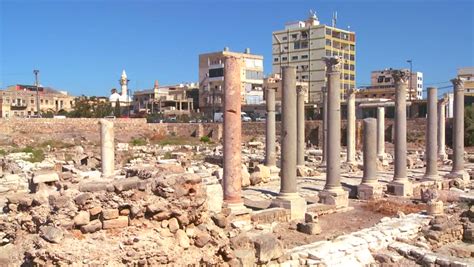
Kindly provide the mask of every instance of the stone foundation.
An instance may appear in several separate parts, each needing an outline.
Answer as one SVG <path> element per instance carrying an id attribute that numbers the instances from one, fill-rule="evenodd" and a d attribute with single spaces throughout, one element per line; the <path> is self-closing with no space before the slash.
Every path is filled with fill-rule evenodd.
<path id="1" fill-rule="evenodd" d="M 360 184 L 357 189 L 358 199 L 365 200 L 369 200 L 382 198 L 384 194 L 384 187 L 382 184 L 378 183 L 374 183 L 372 184 Z"/>
<path id="2" fill-rule="evenodd" d="M 328 205 L 333 205 L 337 207 L 348 207 L 348 202 L 349 194 L 347 191 L 343 190 L 339 192 L 321 191 L 319 194 L 319 198 L 321 203 Z"/>

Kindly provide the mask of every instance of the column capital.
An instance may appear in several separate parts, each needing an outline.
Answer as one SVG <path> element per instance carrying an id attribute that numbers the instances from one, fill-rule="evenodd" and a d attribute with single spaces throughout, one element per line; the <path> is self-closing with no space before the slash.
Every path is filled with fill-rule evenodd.
<path id="1" fill-rule="evenodd" d="M 359 91 L 359 90 L 355 88 L 351 88 L 347 90 L 346 91 L 348 96 L 355 94 Z"/>
<path id="2" fill-rule="evenodd" d="M 392 70 L 391 72 L 391 76 L 392 76 L 395 82 L 396 83 L 400 82 L 403 83 L 407 83 L 410 77 L 410 74 L 408 70 Z"/>
<path id="3" fill-rule="evenodd" d="M 459 90 L 464 90 L 464 81 L 460 78 L 458 77 L 450 80 L 455 88 Z"/>
<path id="4" fill-rule="evenodd" d="M 296 88 L 297 94 L 299 95 L 303 95 L 303 96 L 307 94 L 307 88 L 303 87 L 305 86 L 298 85 Z"/>
<path id="5" fill-rule="evenodd" d="M 323 59 L 325 63 L 327 68 L 327 72 L 340 72 L 340 68 L 341 64 L 340 63 L 342 62 L 340 57 L 338 56 L 333 56 L 331 57 L 323 57 Z"/>

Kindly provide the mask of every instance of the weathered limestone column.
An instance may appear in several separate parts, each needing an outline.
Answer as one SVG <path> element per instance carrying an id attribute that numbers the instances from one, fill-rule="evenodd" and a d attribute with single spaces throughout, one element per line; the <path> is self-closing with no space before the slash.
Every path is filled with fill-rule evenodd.
<path id="1" fill-rule="evenodd" d="M 446 135 L 445 131 L 446 107 L 446 101 L 447 100 L 443 99 L 438 102 L 438 154 L 439 158 L 443 161 L 447 159 L 448 157 L 446 152 L 445 139 L 445 135 Z"/>
<path id="2" fill-rule="evenodd" d="M 410 75 L 408 71 L 404 70 L 393 70 L 391 74 L 394 79 L 395 83 L 396 96 L 395 103 L 395 130 L 394 153 L 394 178 L 388 187 L 388 191 L 393 194 L 401 196 L 409 196 L 413 194 L 413 190 L 412 185 L 407 176 L 407 151 L 406 128 L 406 92 L 408 80 Z"/>
<path id="3" fill-rule="evenodd" d="M 327 115 L 328 111 L 327 91 L 327 87 L 323 89 L 323 126 L 322 124 L 323 131 L 322 150 L 323 150 L 321 166 L 326 166 L 327 156 L 327 131 L 328 119 Z"/>
<path id="4" fill-rule="evenodd" d="M 353 89 L 348 91 L 347 104 L 347 162 L 351 164 L 355 164 L 356 162 L 355 158 L 356 150 L 356 131 L 355 133 L 356 129 L 355 98 L 355 89 L 354 91 Z"/>
<path id="5" fill-rule="evenodd" d="M 99 119 L 100 129 L 101 151 L 101 157 L 102 177 L 109 177 L 114 175 L 114 161 L 115 157 L 114 152 L 114 124 L 112 121 L 104 119 Z"/>
<path id="6" fill-rule="evenodd" d="M 464 168 L 464 83 L 460 78 L 456 78 L 451 80 L 453 84 L 454 90 L 454 100 L 453 107 L 454 105 L 453 124 L 453 161 L 452 170 L 447 176 L 450 178 L 461 178 L 464 180 L 469 181 L 470 178 Z"/>
<path id="7" fill-rule="evenodd" d="M 301 86 L 297 86 L 296 91 L 297 89 L 297 146 L 297 166 L 301 167 L 305 165 L 305 106 L 304 108 L 305 102 L 305 97 L 306 93 L 305 89 Z"/>
<path id="8" fill-rule="evenodd" d="M 427 117 L 426 132 L 425 146 L 426 146 L 425 156 L 426 164 L 426 170 L 422 181 L 435 181 L 441 179 L 438 175 L 437 160 L 438 156 L 437 155 L 437 88 L 433 87 L 428 87 L 427 111 L 428 111 Z"/>
<path id="9" fill-rule="evenodd" d="M 376 148 L 377 146 L 374 140 L 377 135 L 377 120 L 374 118 L 368 118 L 364 119 L 363 126 L 363 161 L 364 171 L 362 181 L 358 188 L 358 198 L 366 200 L 370 199 L 381 198 L 383 195 L 383 186 L 378 182 L 377 175 L 377 166 L 376 162 L 377 158 Z"/>
<path id="10" fill-rule="evenodd" d="M 271 168 L 276 166 L 276 132 L 275 134 L 276 129 L 275 108 L 275 88 L 266 88 L 266 109 L 267 113 L 266 120 L 266 152 L 265 165 Z"/>
<path id="11" fill-rule="evenodd" d="M 298 195 L 297 191 L 296 168 L 296 159 L 297 153 L 296 149 L 297 133 L 297 113 L 295 108 L 296 104 L 296 68 L 292 66 L 282 67 L 282 98 L 281 153 L 281 179 L 280 192 L 276 199 L 273 199 L 272 206 L 277 207 L 282 207 L 290 210 L 291 219 L 300 219 L 304 218 L 306 210 L 306 201 Z"/>
<path id="12" fill-rule="evenodd" d="M 231 56 L 225 58 L 224 73 L 224 123 L 223 143 L 224 149 L 223 174 L 224 208 L 230 208 L 231 212 L 235 214 L 245 210 L 241 196 L 242 177 L 241 154 L 241 85 L 240 70 L 241 58 Z"/>
<path id="13" fill-rule="evenodd" d="M 322 190 L 319 194 L 320 201 L 325 204 L 334 205 L 338 207 L 348 207 L 348 192 L 345 191 L 341 185 L 340 181 L 341 161 L 340 156 L 341 146 L 340 142 L 341 132 L 340 90 L 341 86 L 340 79 L 340 57 L 323 57 L 326 64 L 327 72 L 328 95 L 327 100 L 328 120 L 327 137 L 327 155 L 326 178 L 326 182 L 323 192 Z"/>
<path id="14" fill-rule="evenodd" d="M 385 122 L 384 124 L 385 118 L 385 107 L 382 106 L 377 108 L 377 157 L 382 160 L 386 159 L 385 158 Z"/>

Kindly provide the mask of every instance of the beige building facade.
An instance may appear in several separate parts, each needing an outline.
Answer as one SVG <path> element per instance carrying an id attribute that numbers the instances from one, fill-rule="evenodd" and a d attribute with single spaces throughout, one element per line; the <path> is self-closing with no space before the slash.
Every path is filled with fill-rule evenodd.
<path id="1" fill-rule="evenodd" d="M 217 112 L 222 112 L 223 105 L 224 85 L 224 61 L 227 56 L 233 56 L 241 59 L 241 100 L 243 105 L 258 105 L 263 103 L 263 77 L 264 73 L 263 60 L 263 56 L 250 53 L 250 49 L 246 49 L 243 53 L 231 52 L 228 48 L 224 48 L 224 50 L 216 52 L 203 54 L 199 55 L 199 105 L 200 111 L 209 117 L 213 117 L 212 113 Z"/>
<path id="2" fill-rule="evenodd" d="M 279 74 L 271 74 L 271 75 L 265 78 L 264 81 L 264 90 L 269 89 L 274 89 L 275 91 L 275 101 L 281 103 L 282 97 L 282 88 L 281 75 Z M 301 87 L 307 92 L 308 90 L 308 82 L 302 81 L 297 81 L 295 91 L 299 87 Z M 305 98 L 305 104 L 309 103 L 309 98 L 308 94 L 306 92 Z"/>
<path id="3" fill-rule="evenodd" d="M 0 117 L 4 118 L 38 116 L 36 86 L 28 85 L 21 85 L 17 84 L 6 88 L 5 90 L 0 90 Z M 68 112 L 73 110 L 75 97 L 70 95 L 64 91 L 59 91 L 49 88 L 40 86 L 38 89 L 40 113 L 52 112 L 57 113 L 61 111 L 65 111 Z"/>
<path id="4" fill-rule="evenodd" d="M 474 67 L 462 67 L 464 68 L 459 68 L 457 73 L 458 77 L 462 79 L 464 82 L 465 94 L 470 96 L 474 96 Z"/>
<path id="5" fill-rule="evenodd" d="M 383 70 L 377 70 L 371 72 L 371 85 L 360 89 L 356 95 L 357 98 L 372 99 L 395 99 L 395 84 L 393 78 L 391 74 L 392 69 L 385 69 Z M 407 91 L 407 100 L 418 100 L 422 99 L 423 85 L 423 73 L 419 72 L 412 72 L 409 81 Z"/>
<path id="6" fill-rule="evenodd" d="M 295 66 L 297 69 L 297 81 L 308 83 L 308 95 L 310 103 L 322 103 L 322 92 L 326 85 L 326 66 L 322 58 L 328 56 L 338 56 L 342 58 L 341 75 L 341 98 L 345 98 L 347 90 L 355 88 L 356 70 L 356 41 L 355 32 L 341 29 L 321 24 L 315 14 L 311 13 L 309 17 L 306 21 L 299 21 L 287 23 L 283 30 L 274 31 L 272 37 L 272 72 L 275 74 L 281 74 L 281 70 L 283 66 Z"/>

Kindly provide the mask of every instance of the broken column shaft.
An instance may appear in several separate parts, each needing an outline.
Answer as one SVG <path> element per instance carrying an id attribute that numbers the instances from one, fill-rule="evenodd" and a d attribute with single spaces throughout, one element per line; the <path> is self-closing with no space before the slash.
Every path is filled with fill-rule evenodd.
<path id="1" fill-rule="evenodd" d="M 437 88 L 433 87 L 429 87 L 428 92 L 427 109 L 428 109 L 426 129 L 426 138 L 425 142 L 426 148 L 425 155 L 426 167 L 426 171 L 423 180 L 434 181 L 439 179 L 438 173 L 437 162 L 438 157 L 437 152 L 438 147 L 437 146 Z"/>
<path id="2" fill-rule="evenodd" d="M 109 177 L 114 175 L 114 162 L 115 158 L 114 151 L 114 122 L 104 119 L 99 120 L 100 128 L 101 152 L 101 157 L 102 177 Z"/>
<path id="3" fill-rule="evenodd" d="M 305 90 L 302 86 L 298 86 L 297 89 L 297 166 L 305 166 L 305 105 Z"/>
<path id="4" fill-rule="evenodd" d="M 385 107 L 382 106 L 377 108 L 377 157 L 383 160 L 385 157 L 385 111 Z"/>
<path id="5" fill-rule="evenodd" d="M 355 92 L 352 88 L 348 91 L 347 104 L 347 162 L 353 164 L 357 161 L 355 159 L 356 149 L 356 121 Z"/>
<path id="6" fill-rule="evenodd" d="M 275 105 L 275 88 L 266 88 L 266 104 L 267 114 L 265 124 L 266 122 L 266 152 L 265 156 L 266 156 L 265 160 L 266 166 L 271 167 L 276 166 L 276 137 L 275 130 L 276 132 Z"/>
<path id="7" fill-rule="evenodd" d="M 447 156 L 445 142 L 445 132 L 446 126 L 445 128 L 446 110 L 446 104 L 444 99 L 443 99 L 438 102 L 438 155 L 441 160 L 443 160 L 447 159 Z"/>
<path id="8" fill-rule="evenodd" d="M 377 153 L 376 149 L 377 145 L 374 141 L 377 135 L 377 120 L 374 118 L 368 118 L 364 119 L 363 126 L 363 161 L 364 171 L 362 181 L 358 188 L 358 198 L 363 200 L 378 198 L 382 197 L 383 193 L 383 186 L 378 182 L 377 175 Z"/>

